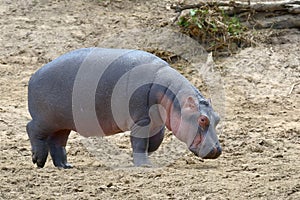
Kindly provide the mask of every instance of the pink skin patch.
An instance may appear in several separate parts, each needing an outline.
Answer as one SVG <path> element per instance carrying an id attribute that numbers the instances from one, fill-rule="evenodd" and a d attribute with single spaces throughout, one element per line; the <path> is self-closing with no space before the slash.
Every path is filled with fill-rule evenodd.
<path id="1" fill-rule="evenodd" d="M 203 134 L 205 129 L 206 130 L 209 126 L 210 122 L 208 118 L 204 115 L 200 115 L 202 116 L 199 116 L 198 121 L 199 125 L 202 129 L 201 133 L 197 133 L 191 145 L 190 144 L 190 149 L 195 150 L 196 150 L 197 153 L 197 150 L 203 139 Z"/>
<path id="2" fill-rule="evenodd" d="M 192 149 L 197 149 L 198 147 L 198 145 L 200 145 L 202 141 L 202 136 L 201 135 L 197 133 L 190 147 Z"/>

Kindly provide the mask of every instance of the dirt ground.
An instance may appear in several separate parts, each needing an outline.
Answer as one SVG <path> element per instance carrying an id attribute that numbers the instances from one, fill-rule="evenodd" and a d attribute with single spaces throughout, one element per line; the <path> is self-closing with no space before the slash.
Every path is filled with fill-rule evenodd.
<path id="1" fill-rule="evenodd" d="M 169 162 L 150 168 L 132 168 L 130 153 L 117 155 L 112 148 L 81 137 L 76 133 L 71 134 L 67 148 L 69 161 L 75 166 L 71 170 L 60 170 L 53 167 L 50 157 L 44 169 L 38 169 L 32 164 L 30 146 L 25 127 L 30 118 L 27 108 L 27 86 L 29 78 L 39 67 L 62 54 L 76 48 L 95 46 L 127 47 L 145 49 L 161 49 L 178 54 L 176 50 L 185 54 L 187 47 L 182 44 L 172 45 L 159 31 L 164 30 L 174 30 L 170 23 L 175 15 L 173 11 L 168 9 L 170 3 L 166 0 L 140 1 L 121 0 L 111 1 L 98 1 L 60 0 L 52 1 L 44 0 L 38 1 L 30 0 L 14 1 L 0 0 L 0 25 L 1 29 L 0 42 L 0 93 L 0 199 L 273 199 L 300 199 L 300 87 L 299 83 L 300 79 L 300 32 L 296 30 L 283 30 L 272 34 L 266 42 L 254 48 L 247 48 L 232 56 L 216 61 L 215 72 L 221 75 L 223 90 L 218 92 L 214 90 L 221 99 L 221 103 L 217 110 L 222 113 L 220 140 L 224 150 L 222 156 L 216 160 L 203 160 L 196 158 L 178 143 L 169 134 L 166 139 L 172 146 L 173 153 L 166 148 L 157 157 L 157 163 L 164 163 L 166 156 Z M 103 144 L 114 145 L 120 149 L 130 152 L 128 136 L 124 135 L 105 139 Z M 190 74 L 189 80 L 197 80 L 197 75 Z M 266 30 L 263 34 L 271 34 Z"/>

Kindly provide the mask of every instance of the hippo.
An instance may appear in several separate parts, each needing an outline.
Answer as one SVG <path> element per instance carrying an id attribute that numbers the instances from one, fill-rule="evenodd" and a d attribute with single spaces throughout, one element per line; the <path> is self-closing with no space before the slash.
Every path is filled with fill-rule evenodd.
<path id="1" fill-rule="evenodd" d="M 163 60 L 152 54 L 144 51 L 131 49 L 113 49 L 93 47 L 74 50 L 63 55 L 46 64 L 35 72 L 29 80 L 28 89 L 28 107 L 32 120 L 27 124 L 26 128 L 32 149 L 32 161 L 39 168 L 44 167 L 49 151 L 54 165 L 59 168 L 69 168 L 73 166 L 67 162 L 66 145 L 70 131 L 74 131 L 85 137 L 96 136 L 110 136 L 121 132 L 130 131 L 130 139 L 132 150 L 133 162 L 135 166 L 151 165 L 148 156 L 158 149 L 163 140 L 165 129 L 171 130 L 175 137 L 186 144 L 188 149 L 197 156 L 206 159 L 214 159 L 220 156 L 222 151 L 215 128 L 221 119 L 213 109 L 210 100 L 206 99 L 188 80 Z"/>

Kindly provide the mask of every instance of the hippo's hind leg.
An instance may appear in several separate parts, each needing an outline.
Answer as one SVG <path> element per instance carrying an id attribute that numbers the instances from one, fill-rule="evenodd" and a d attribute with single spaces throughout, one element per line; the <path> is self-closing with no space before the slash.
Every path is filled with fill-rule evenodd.
<path id="1" fill-rule="evenodd" d="M 63 168 L 72 168 L 72 165 L 67 162 L 67 158 L 66 151 L 65 147 L 68 139 L 69 133 L 70 135 L 70 130 L 61 130 L 51 134 L 48 138 L 47 141 L 52 159 L 53 163 L 56 167 Z"/>
<path id="2" fill-rule="evenodd" d="M 47 159 L 48 153 L 48 147 L 47 142 L 48 134 L 47 130 L 43 130 L 39 124 L 38 122 L 32 120 L 27 124 L 26 128 L 30 141 L 32 148 L 32 160 L 34 164 L 36 163 L 39 168 L 45 167 L 44 166 Z"/>

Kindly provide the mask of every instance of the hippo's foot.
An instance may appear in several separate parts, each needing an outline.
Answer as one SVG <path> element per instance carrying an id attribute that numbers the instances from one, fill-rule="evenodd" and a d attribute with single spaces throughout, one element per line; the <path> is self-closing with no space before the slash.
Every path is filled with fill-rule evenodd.
<path id="1" fill-rule="evenodd" d="M 53 145 L 49 145 L 50 152 L 53 162 L 54 166 L 60 168 L 69 169 L 67 168 L 72 168 L 72 165 L 67 162 L 67 157 L 65 147 L 61 147 Z"/>
<path id="2" fill-rule="evenodd" d="M 152 164 L 148 158 L 148 157 L 147 153 L 133 153 L 133 158 L 134 166 L 139 167 L 152 167 Z"/>
<path id="3" fill-rule="evenodd" d="M 47 137 L 46 134 L 43 134 L 43 131 L 40 130 L 33 121 L 32 121 L 28 123 L 26 128 L 30 141 L 32 148 L 32 162 L 38 166 L 39 168 L 43 168 L 47 159 L 48 155 L 48 151 L 47 140 L 46 142 Z"/>
<path id="4" fill-rule="evenodd" d="M 49 148 L 53 163 L 56 167 L 65 169 L 72 168 L 72 165 L 67 162 L 67 158 L 65 146 L 70 132 L 69 130 L 61 130 L 50 135 L 47 140 Z"/>
<path id="5" fill-rule="evenodd" d="M 45 141 L 36 141 L 34 147 L 33 149 L 32 147 L 32 162 L 37 165 L 38 168 L 43 168 L 46 162 L 48 155 L 48 149 L 47 145 Z"/>

